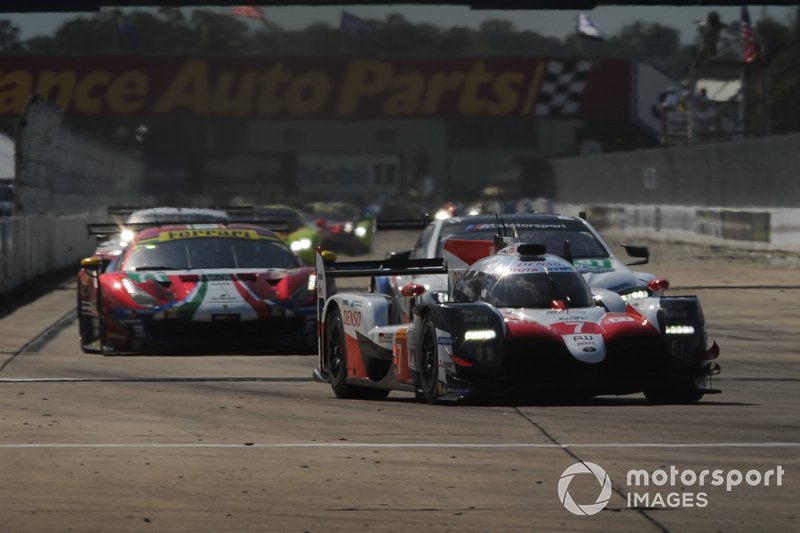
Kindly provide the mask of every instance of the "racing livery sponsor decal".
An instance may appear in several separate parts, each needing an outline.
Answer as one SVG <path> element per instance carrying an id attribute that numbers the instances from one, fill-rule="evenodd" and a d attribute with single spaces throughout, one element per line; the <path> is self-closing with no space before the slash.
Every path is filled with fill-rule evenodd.
<path id="1" fill-rule="evenodd" d="M 595 259 L 575 259 L 574 264 L 579 271 L 584 272 L 586 271 L 599 272 L 613 271 L 613 265 L 611 260 L 607 258 L 597 258 Z"/>
<path id="2" fill-rule="evenodd" d="M 360 311 L 346 310 L 346 309 L 342 311 L 342 320 L 344 325 L 347 326 L 360 327 L 362 320 L 362 314 Z"/>
<path id="3" fill-rule="evenodd" d="M 542 262 L 543 261 L 529 262 L 521 261 L 516 264 L 508 267 L 506 272 L 513 273 L 539 273 L 548 271 L 551 272 L 567 272 L 572 271 L 572 267 L 566 264 L 559 262 L 548 261 Z"/>
<path id="4" fill-rule="evenodd" d="M 179 239 L 203 237 L 217 237 L 238 238 L 253 239 L 266 238 L 266 236 L 260 235 L 254 230 L 229 228 L 209 228 L 205 229 L 187 229 L 167 231 L 159 233 L 159 241 L 165 241 Z"/>
<path id="5" fill-rule="evenodd" d="M 573 334 L 569 335 L 562 335 L 563 340 L 573 357 L 582 362 L 589 363 L 600 363 L 605 357 L 605 346 L 603 340 L 603 336 L 598 334 Z"/>

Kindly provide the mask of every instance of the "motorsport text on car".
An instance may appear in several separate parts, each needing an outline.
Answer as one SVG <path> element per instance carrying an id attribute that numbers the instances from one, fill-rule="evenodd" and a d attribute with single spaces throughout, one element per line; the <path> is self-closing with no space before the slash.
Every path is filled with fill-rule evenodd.
<path id="1" fill-rule="evenodd" d="M 711 386 L 712 376 L 719 372 L 717 344 L 709 346 L 702 308 L 696 296 L 648 297 L 625 300 L 613 291 L 590 287 L 572 262 L 546 252 L 543 244 L 510 244 L 493 255 L 497 242 L 448 238 L 444 245 L 444 258 L 326 263 L 321 253 L 317 259 L 319 326 L 319 363 L 313 377 L 329 384 L 339 398 L 384 398 L 391 390 L 410 391 L 430 402 L 497 394 L 569 393 L 584 396 L 643 393 L 653 403 L 689 403 L 698 401 L 704 394 L 720 392 Z M 412 282 L 403 287 L 400 295 L 415 302 L 410 322 L 403 320 L 395 297 L 381 293 L 341 291 L 328 297 L 322 279 L 360 276 L 405 275 L 417 279 L 446 272 L 450 287 L 444 296 L 424 301 L 425 287 Z"/>

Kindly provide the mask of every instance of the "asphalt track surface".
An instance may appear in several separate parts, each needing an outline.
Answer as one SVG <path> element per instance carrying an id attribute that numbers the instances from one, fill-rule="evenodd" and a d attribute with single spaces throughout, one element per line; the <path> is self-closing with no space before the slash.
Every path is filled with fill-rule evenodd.
<path id="1" fill-rule="evenodd" d="M 328 386 L 310 381 L 315 355 L 105 356 L 84 354 L 78 349 L 74 283 L 68 280 L 28 302 L 6 303 L 0 324 L 0 531 L 72 531 L 430 531 L 800 531 L 800 283 L 800 260 L 794 256 L 651 243 L 652 261 L 646 268 L 672 280 L 671 294 L 700 294 L 711 335 L 721 346 L 720 395 L 706 397 L 696 405 L 653 406 L 640 395 L 565 402 L 435 405 L 416 403 L 410 394 L 393 392 L 386 401 L 338 401 Z M 591 516 L 574 516 L 559 500 L 558 486 L 564 470 L 581 460 L 605 469 L 612 487 L 605 509 Z M 564 488 L 578 506 L 595 503 L 602 485 L 592 474 L 576 474 Z M 661 482 L 660 472 L 675 472 L 676 484 L 638 486 L 627 483 L 629 470 L 645 470 Z M 383 234 L 375 254 L 410 246 L 413 233 Z M 712 483 L 713 470 L 721 471 L 723 486 Z M 769 487 L 762 480 L 772 470 Z M 703 486 L 698 477 L 708 469 Z"/>

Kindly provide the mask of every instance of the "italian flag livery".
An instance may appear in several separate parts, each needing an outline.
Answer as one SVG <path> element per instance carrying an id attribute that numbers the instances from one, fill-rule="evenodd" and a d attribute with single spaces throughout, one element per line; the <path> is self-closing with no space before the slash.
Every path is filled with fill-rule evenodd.
<path id="1" fill-rule="evenodd" d="M 315 279 L 313 268 L 304 266 L 277 236 L 257 226 L 211 224 L 187 226 L 169 226 L 143 230 L 121 255 L 103 271 L 84 268 L 79 275 L 82 344 L 86 350 L 107 353 L 132 353 L 194 344 L 223 349 L 245 346 L 266 349 L 278 346 L 290 346 L 296 351 L 314 347 Z"/>

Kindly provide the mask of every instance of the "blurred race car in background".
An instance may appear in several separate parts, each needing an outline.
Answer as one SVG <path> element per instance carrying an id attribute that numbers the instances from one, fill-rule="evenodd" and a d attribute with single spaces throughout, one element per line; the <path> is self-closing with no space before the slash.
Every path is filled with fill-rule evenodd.
<path id="1" fill-rule="evenodd" d="M 303 212 L 292 206 L 280 204 L 233 207 L 224 208 L 233 221 L 242 220 L 277 220 L 284 221 L 287 225 L 287 231 L 276 231 L 275 233 L 280 236 L 295 253 L 308 265 L 314 265 L 314 249 L 322 244 L 322 230 L 314 223 L 312 215 Z"/>
<path id="2" fill-rule="evenodd" d="M 361 276 L 402 275 L 418 279 L 447 272 L 453 288 L 443 299 L 421 299 L 426 287 L 412 282 L 401 288 L 401 297 L 415 301 L 410 323 L 402 319 L 395 297 L 379 293 L 343 291 L 329 297 L 319 284 L 319 364 L 313 375 L 316 380 L 329 383 L 337 397 L 380 399 L 393 390 L 412 392 L 430 403 L 499 394 L 578 396 L 619 395 L 643 392 L 652 403 L 693 403 L 705 394 L 720 392 L 711 387 L 711 377 L 719 372 L 717 344 L 708 345 L 705 321 L 699 301 L 695 296 L 638 298 L 626 301 L 617 293 L 601 288 L 591 289 L 573 263 L 546 252 L 543 244 L 510 244 L 493 255 L 494 241 L 448 239 L 443 244 L 443 258 L 326 263 L 321 254 L 317 261 L 317 279 Z M 470 265 L 463 268 L 449 268 L 444 265 Z"/>
<path id="3" fill-rule="evenodd" d="M 322 229 L 322 240 L 321 244 L 324 249 L 339 253 L 343 253 L 351 255 L 362 255 L 372 252 L 374 228 L 374 219 L 363 210 L 352 204 L 343 202 L 314 202 L 304 207 L 315 219 L 316 225 Z"/>
<path id="4" fill-rule="evenodd" d="M 293 350 L 307 350 L 315 347 L 315 276 L 313 267 L 302 265 L 298 257 L 275 234 L 259 225 L 232 224 L 169 224 L 140 230 L 118 256 L 104 269 L 104 257 L 96 255 L 82 260 L 78 278 L 78 301 L 80 344 L 85 352 L 112 354 L 145 352 L 181 346 L 186 347 L 224 349 L 245 344 L 250 348 L 266 349 L 291 345 Z"/>
<path id="5" fill-rule="evenodd" d="M 595 228 L 582 218 L 548 213 L 518 213 L 502 215 L 479 215 L 447 218 L 435 220 L 427 224 L 411 250 L 392 252 L 390 256 L 399 259 L 426 259 L 442 257 L 444 244 L 448 239 L 491 240 L 500 232 L 501 236 L 515 236 L 519 242 L 536 242 L 544 245 L 549 254 L 564 255 L 564 241 L 569 241 L 569 254 L 575 268 L 582 274 L 592 288 L 607 289 L 620 294 L 624 300 L 649 296 L 660 296 L 669 285 L 668 281 L 649 273 L 632 270 L 629 266 L 645 264 L 649 261 L 649 249 L 644 246 L 622 245 L 628 254 L 638 260 L 626 264 L 614 255 L 611 248 Z M 423 278 L 413 278 L 408 275 L 376 278 L 378 291 L 398 297 L 401 287 L 412 281 L 426 286 L 426 298 L 430 299 L 447 292 L 447 277 L 442 275 L 427 275 Z M 400 300 L 401 310 L 408 316 L 408 300 Z M 381 224 L 381 230 L 392 229 L 389 224 Z M 407 230 L 407 225 L 399 227 Z"/>
<path id="6" fill-rule="evenodd" d="M 133 239 L 137 230 L 168 222 L 173 223 L 195 224 L 206 223 L 220 223 L 229 221 L 228 214 L 224 211 L 215 209 L 203 208 L 171 207 L 167 206 L 143 208 L 133 207 L 112 206 L 108 208 L 108 214 L 114 218 L 114 224 L 92 224 L 88 226 L 90 234 L 95 236 L 99 241 L 94 254 L 103 258 L 108 262 L 118 256 Z"/>

